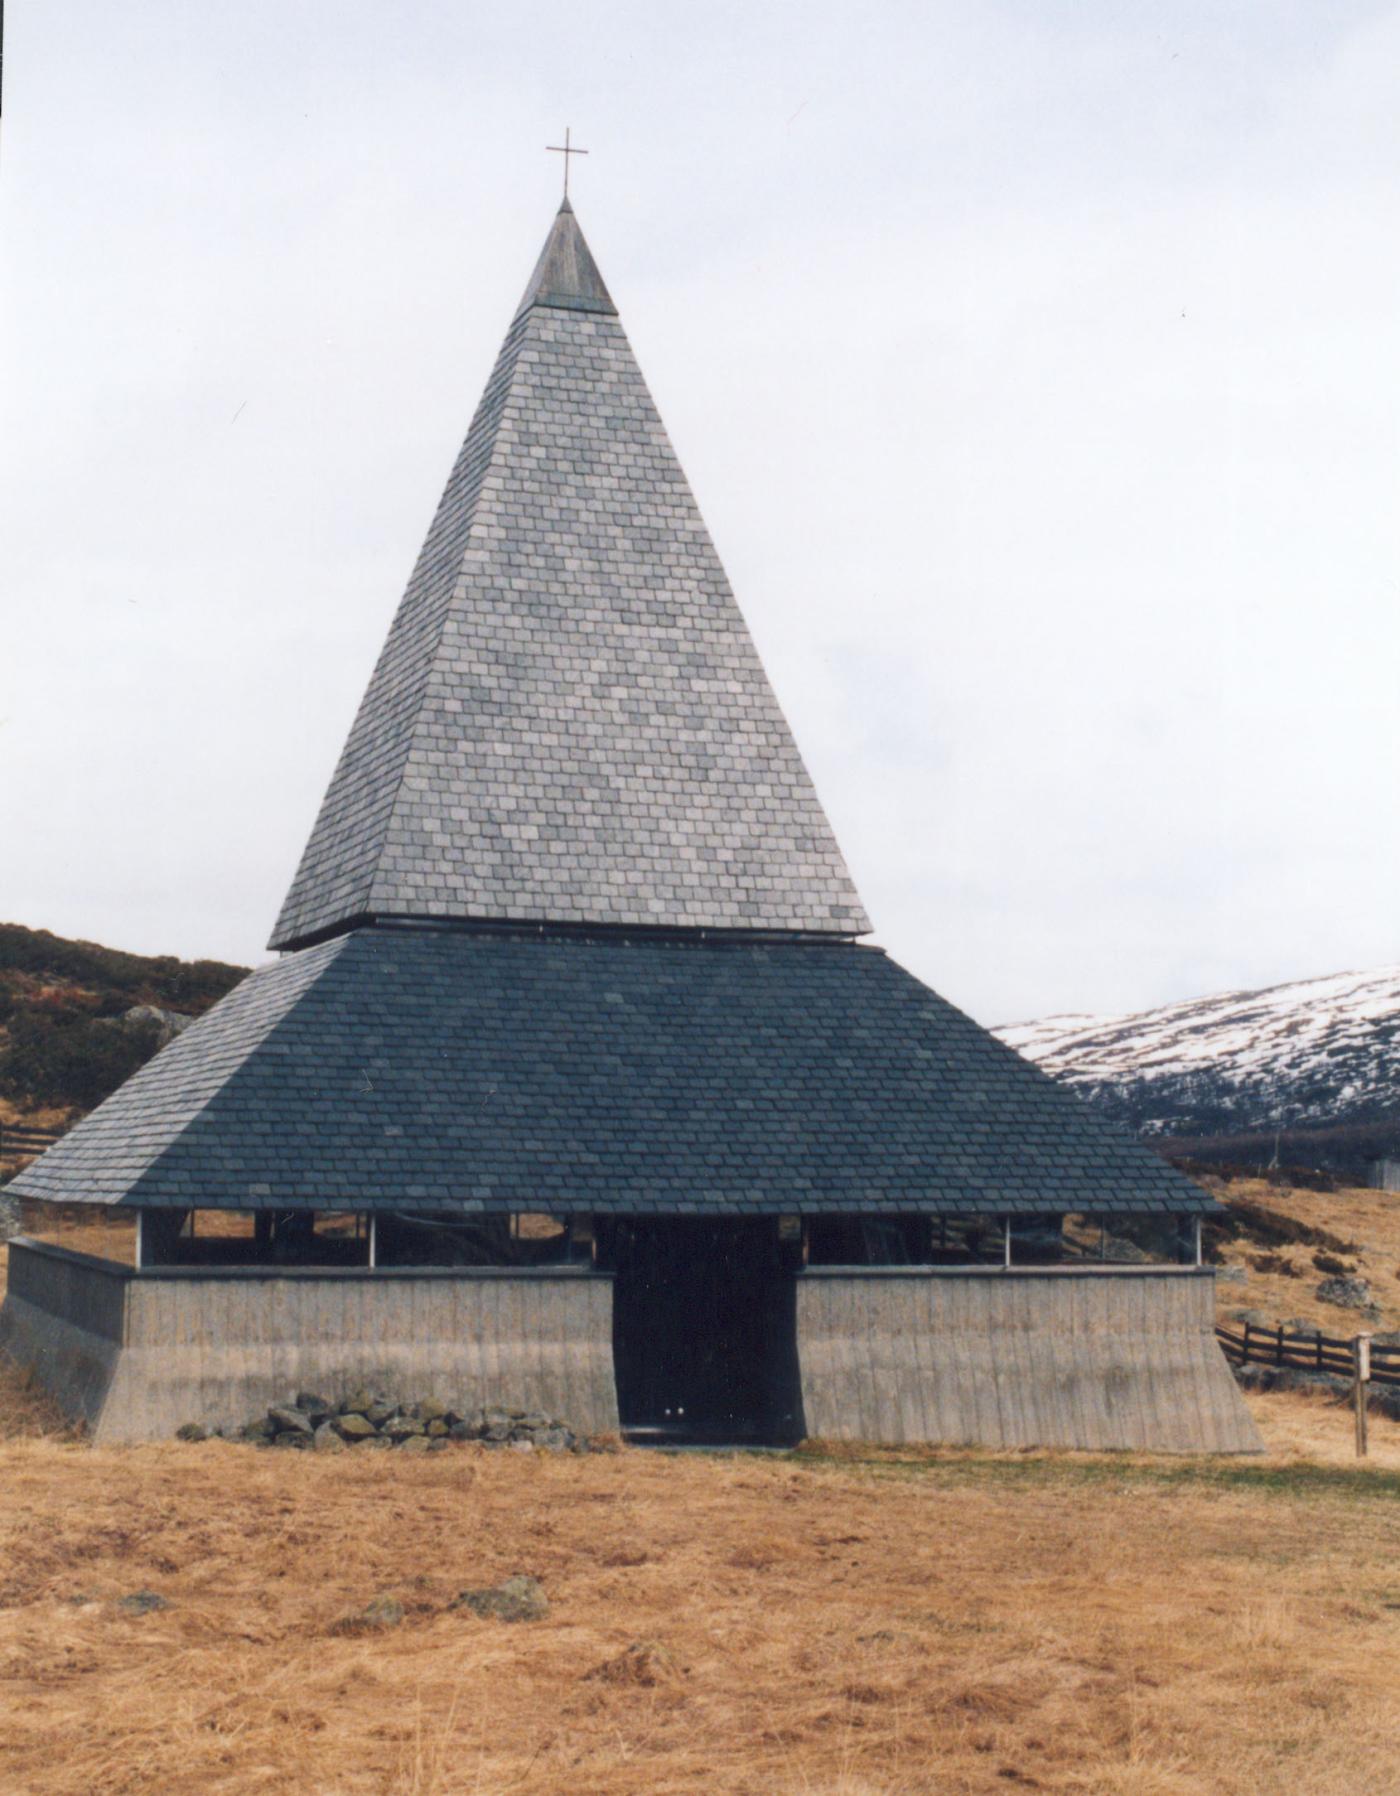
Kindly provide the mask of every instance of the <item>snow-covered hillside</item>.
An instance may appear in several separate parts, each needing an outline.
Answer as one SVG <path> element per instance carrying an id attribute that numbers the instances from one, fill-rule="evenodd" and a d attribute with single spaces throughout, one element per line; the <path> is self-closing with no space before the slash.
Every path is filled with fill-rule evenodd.
<path id="1" fill-rule="evenodd" d="M 1253 991 L 1234 991 L 1119 1017 L 1065 1015 L 999 1028 L 999 1038 L 1144 1131 L 1195 1134 L 1365 1122 L 1400 1113 L 1400 965 L 1365 972 L 1341 974 Z"/>

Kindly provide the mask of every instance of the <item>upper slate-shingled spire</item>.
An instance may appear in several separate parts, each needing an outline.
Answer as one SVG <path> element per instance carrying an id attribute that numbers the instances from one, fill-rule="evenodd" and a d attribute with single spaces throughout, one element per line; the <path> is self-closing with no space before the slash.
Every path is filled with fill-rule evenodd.
<path id="1" fill-rule="evenodd" d="M 870 925 L 569 201 L 563 203 L 458 457 L 269 944 L 295 948 L 372 917 L 506 920 L 856 935 Z"/>

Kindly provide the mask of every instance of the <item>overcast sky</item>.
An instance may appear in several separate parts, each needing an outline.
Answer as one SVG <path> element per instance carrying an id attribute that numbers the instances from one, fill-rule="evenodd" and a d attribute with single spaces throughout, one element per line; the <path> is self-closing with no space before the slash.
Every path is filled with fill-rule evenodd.
<path id="1" fill-rule="evenodd" d="M 258 960 L 460 438 L 557 205 L 563 125 L 591 152 L 574 173 L 575 204 L 877 927 L 896 958 L 989 1024 L 1061 1010 L 1113 1010 L 1396 959 L 1400 758 L 1400 205 L 1400 6 L 1331 0 L 752 4 L 478 4 L 473 0 L 13 0 L 6 17 L 0 292 L 0 917 L 141 951 Z"/>

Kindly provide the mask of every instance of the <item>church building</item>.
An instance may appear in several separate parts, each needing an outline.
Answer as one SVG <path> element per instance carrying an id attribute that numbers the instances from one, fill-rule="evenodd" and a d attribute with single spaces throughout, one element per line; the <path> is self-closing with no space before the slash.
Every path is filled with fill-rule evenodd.
<path id="1" fill-rule="evenodd" d="M 183 1423 L 234 1424 L 306 1387 L 337 1395 L 367 1384 L 404 1396 L 533 1408 L 637 1441 L 790 1443 L 801 1438 L 1248 1451 L 1259 1441 L 1213 1338 L 1213 1273 L 1201 1263 L 1200 1224 L 1214 1201 L 862 940 L 871 926 L 603 281 L 566 197 L 524 294 L 449 479 L 272 934 L 277 952 L 15 1180 L 25 1231 L 11 1246 L 0 1337 L 102 1441 L 166 1437 Z"/>

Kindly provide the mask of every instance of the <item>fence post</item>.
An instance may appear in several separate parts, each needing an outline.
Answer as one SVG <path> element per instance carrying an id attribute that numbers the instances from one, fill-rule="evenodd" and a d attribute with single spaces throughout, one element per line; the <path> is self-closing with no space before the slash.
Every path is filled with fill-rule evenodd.
<path id="1" fill-rule="evenodd" d="M 1324 1369 L 1323 1348 L 1323 1336 L 1320 1328 L 1315 1331 L 1316 1355 L 1316 1366 L 1319 1373 Z"/>
<path id="2" fill-rule="evenodd" d="M 1275 1364 L 1281 1367 L 1284 1362 L 1284 1331 L 1281 1323 L 1277 1326 L 1275 1349 Z"/>
<path id="3" fill-rule="evenodd" d="M 1241 1358 L 1241 1364 L 1248 1364 L 1250 1356 L 1250 1323 L 1246 1320 L 1243 1324 L 1243 1340 Z"/>
<path id="4" fill-rule="evenodd" d="M 1354 1377 L 1353 1383 L 1356 1436 L 1356 1453 L 1358 1457 L 1366 1457 L 1368 1452 L 1367 1427 L 1367 1399 L 1371 1370 L 1370 1357 L 1371 1335 L 1364 1332 L 1356 1335 L 1352 1342 Z"/>

